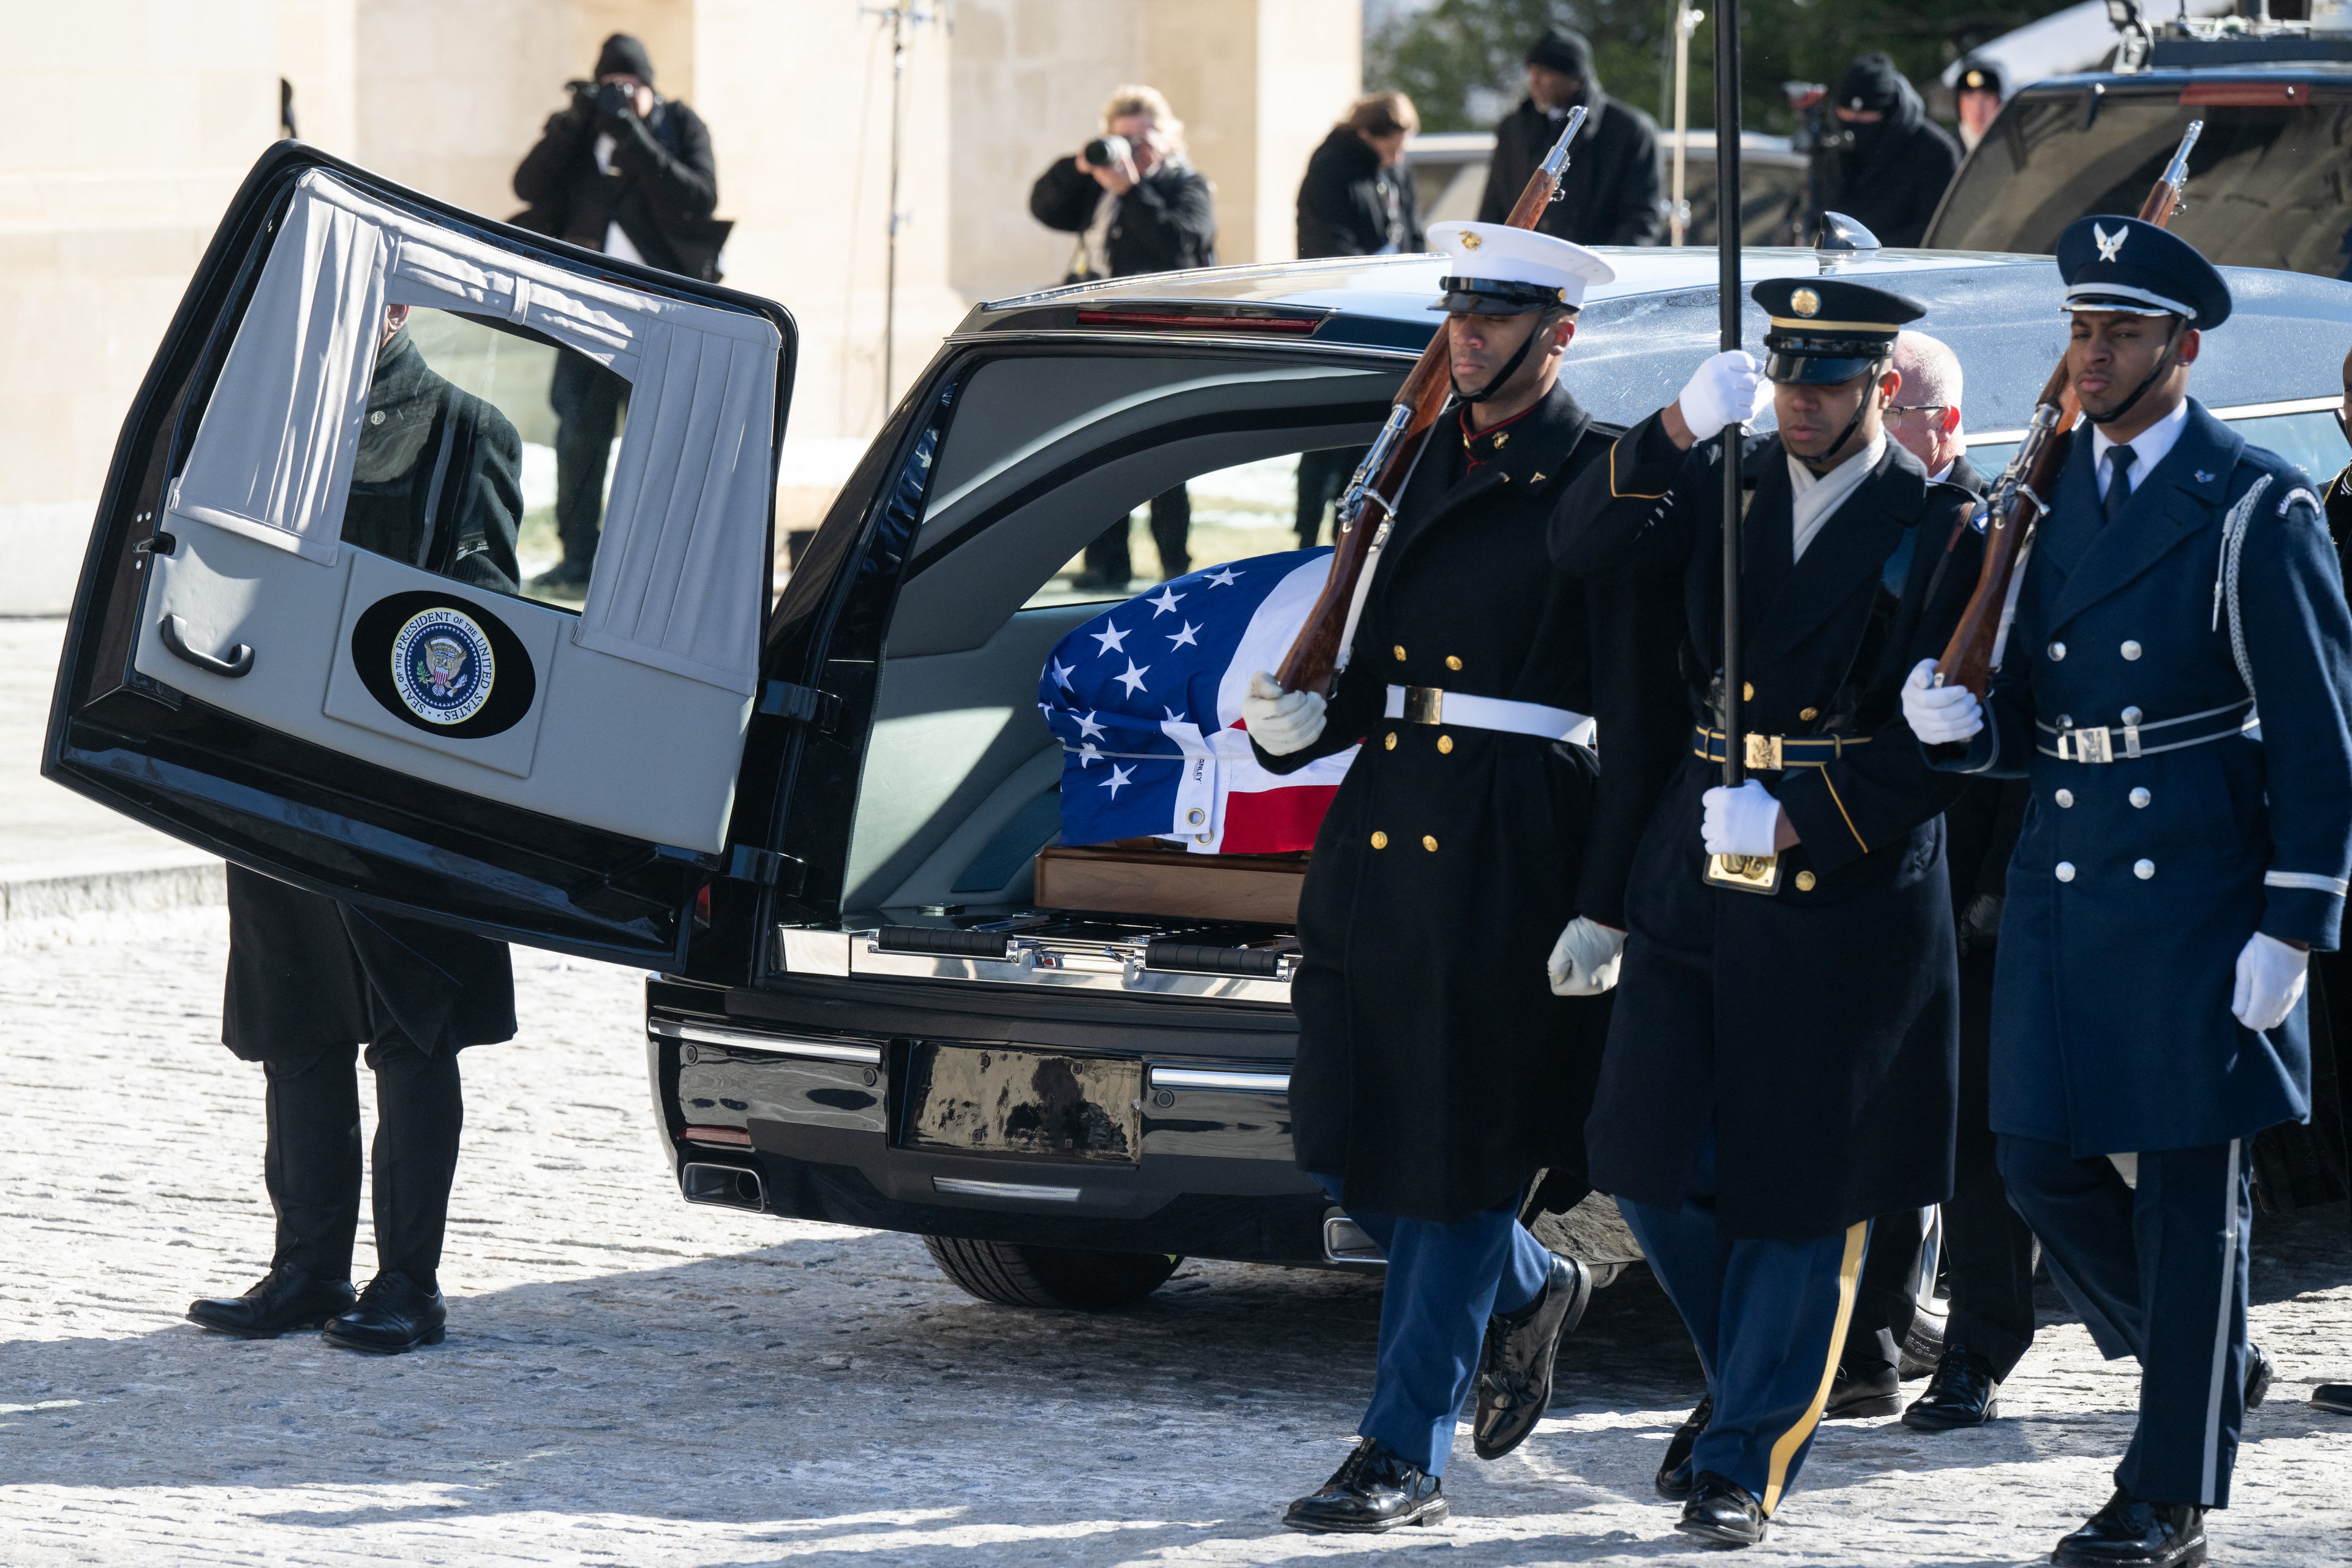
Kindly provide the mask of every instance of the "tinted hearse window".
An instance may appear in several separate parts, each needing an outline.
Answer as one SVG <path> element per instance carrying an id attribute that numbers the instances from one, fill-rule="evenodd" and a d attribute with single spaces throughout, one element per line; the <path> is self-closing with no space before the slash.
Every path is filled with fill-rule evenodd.
<path id="1" fill-rule="evenodd" d="M 2302 271 L 2332 278 L 2352 276 L 2347 232 L 2352 230 L 2352 184 L 2345 178 L 2347 141 L 2352 139 L 2352 94 L 2318 86 L 2309 105 L 2301 107 L 2182 106 L 2178 81 L 2141 89 L 2109 88 L 2095 103 L 2087 88 L 2027 93 L 2012 100 L 1959 177 L 1927 240 L 1938 248 L 2049 253 L 2064 226 L 2085 213 L 2136 213 L 2192 119 L 2204 119 L 2206 127 L 2192 154 L 2188 202 L 2170 226 L 2219 264 Z"/>

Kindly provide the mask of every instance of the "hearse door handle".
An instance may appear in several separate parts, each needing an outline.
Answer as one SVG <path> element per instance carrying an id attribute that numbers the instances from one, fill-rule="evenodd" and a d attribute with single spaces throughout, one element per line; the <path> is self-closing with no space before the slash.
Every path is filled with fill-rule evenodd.
<path id="1" fill-rule="evenodd" d="M 236 645 L 226 658 L 205 653 L 191 647 L 185 639 L 183 617 L 168 613 L 160 623 L 160 636 L 166 648 L 176 657 L 211 673 L 226 678 L 241 678 L 249 673 L 254 665 L 254 651 L 250 646 L 241 643 Z"/>

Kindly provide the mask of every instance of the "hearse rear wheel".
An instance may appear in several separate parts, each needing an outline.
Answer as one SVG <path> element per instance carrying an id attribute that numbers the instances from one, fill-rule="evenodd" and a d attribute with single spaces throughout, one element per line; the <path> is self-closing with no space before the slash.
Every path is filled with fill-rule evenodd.
<path id="1" fill-rule="evenodd" d="M 941 1271 L 968 1293 L 991 1303 L 1013 1307 L 1100 1310 L 1133 1304 L 1147 1298 L 1172 1275 L 1183 1259 L 1168 1255 L 1084 1250 L 927 1236 L 924 1245 Z"/>

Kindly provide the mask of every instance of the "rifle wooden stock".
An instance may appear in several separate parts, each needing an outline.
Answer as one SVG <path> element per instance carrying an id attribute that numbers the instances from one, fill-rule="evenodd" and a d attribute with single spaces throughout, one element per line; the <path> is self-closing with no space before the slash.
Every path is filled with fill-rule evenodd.
<path id="1" fill-rule="evenodd" d="M 1429 344 L 1401 387 L 1393 402 L 1412 411 L 1408 424 L 1377 474 L 1370 476 L 1354 516 L 1339 516 L 1331 566 L 1325 585 L 1276 673 L 1276 679 L 1286 690 L 1310 689 L 1328 696 L 1334 688 L 1348 620 L 1363 571 L 1402 484 L 1451 395 L 1450 337 L 1442 319 Z M 1585 118 L 1580 108 L 1566 129 L 1554 153 L 1530 177 L 1506 221 L 1507 226 L 1532 229 L 1559 191 L 1559 178 L 1547 165 L 1559 160 Z"/>
<path id="2" fill-rule="evenodd" d="M 2051 494 L 2067 459 L 2080 407 L 2063 355 L 2036 401 L 2035 411 L 2018 453 L 1991 494 L 1995 507 L 2007 496 L 2008 507 L 1990 519 L 1979 581 L 1934 672 L 1938 685 L 1959 684 L 1982 700 L 1989 685 L 1994 654 L 2014 574 L 2042 515 L 2042 499 Z M 2186 182 L 2188 155 L 2201 132 L 2202 121 L 2193 121 L 2164 174 L 2156 183 L 2137 216 L 2143 221 L 2165 227 L 2177 211 Z"/>

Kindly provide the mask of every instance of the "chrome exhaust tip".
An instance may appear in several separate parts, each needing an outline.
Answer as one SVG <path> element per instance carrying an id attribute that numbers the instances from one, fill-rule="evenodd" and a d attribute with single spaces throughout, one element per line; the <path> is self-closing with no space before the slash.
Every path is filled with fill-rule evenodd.
<path id="1" fill-rule="evenodd" d="M 688 1201 L 761 1212 L 766 1206 L 763 1179 L 757 1171 L 735 1165 L 688 1161 L 682 1168 L 680 1178 L 683 1194 Z"/>
<path id="2" fill-rule="evenodd" d="M 1386 1256 L 1356 1222 L 1340 1211 L 1335 1209 L 1328 1212 L 1323 1223 L 1323 1250 L 1326 1260 L 1330 1263 L 1360 1267 L 1386 1268 Z"/>

